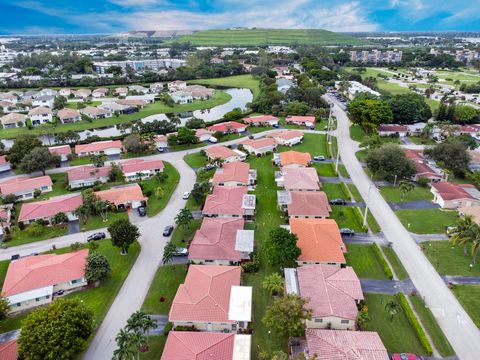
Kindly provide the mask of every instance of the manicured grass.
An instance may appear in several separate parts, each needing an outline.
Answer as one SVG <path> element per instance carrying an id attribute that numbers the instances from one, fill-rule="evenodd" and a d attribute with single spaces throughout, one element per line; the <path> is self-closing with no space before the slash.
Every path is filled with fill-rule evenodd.
<path id="1" fill-rule="evenodd" d="M 141 109 L 136 113 L 125 115 L 115 116 L 103 119 L 97 119 L 91 122 L 85 121 L 81 121 L 69 124 L 59 124 L 52 128 L 52 133 L 57 133 L 71 131 L 79 131 L 111 126 L 123 123 L 127 123 L 136 120 L 149 116 L 164 113 L 174 113 L 187 112 L 196 110 L 207 109 L 226 103 L 231 99 L 232 96 L 222 91 L 216 91 L 213 97 L 207 100 L 198 100 L 191 103 L 181 105 L 177 104 L 171 107 L 167 106 L 162 102 L 158 101 L 152 104 L 148 105 Z M 43 130 L 44 126 L 38 126 L 32 129 L 22 128 L 3 129 L 0 133 L 0 139 L 16 138 L 19 134 L 26 134 L 41 135 Z"/>
<path id="2" fill-rule="evenodd" d="M 337 198 L 342 198 L 346 199 L 349 197 L 345 193 L 340 183 L 329 183 L 326 182 L 322 183 L 322 190 L 326 193 L 329 200 Z"/>
<path id="3" fill-rule="evenodd" d="M 251 89 L 254 99 L 260 94 L 259 81 L 249 74 L 246 75 L 239 75 L 221 78 L 203 79 L 189 81 L 189 83 L 194 84 L 201 84 L 214 87 L 225 87 L 244 88 Z"/>
<path id="4" fill-rule="evenodd" d="M 98 287 L 79 291 L 70 294 L 65 297 L 70 298 L 75 298 L 80 300 L 94 312 L 96 322 L 99 327 L 110 306 L 124 282 L 140 251 L 140 244 L 137 242 L 130 247 L 128 255 L 121 255 L 119 248 L 113 246 L 110 240 L 102 240 L 97 242 L 99 246 L 97 251 L 106 256 L 111 267 L 112 271 L 107 280 Z M 0 332 L 4 332 L 20 328 L 20 323 L 28 314 L 23 314 L 19 316 L 11 317 L 4 320 L 0 321 Z M 71 251 L 69 247 L 59 249 L 53 252 L 59 254 Z"/>
<path id="5" fill-rule="evenodd" d="M 355 154 L 357 158 L 360 162 L 365 161 L 366 157 L 367 157 L 368 151 L 364 149 L 365 150 L 360 150 L 355 153 Z"/>
<path id="6" fill-rule="evenodd" d="M 334 165 L 331 163 L 314 163 L 313 166 L 316 169 L 319 176 L 330 177 L 336 177 L 337 173 L 335 172 Z"/>
<path id="7" fill-rule="evenodd" d="M 149 347 L 150 347 L 148 352 L 144 353 L 140 353 L 140 360 L 157 360 L 161 357 L 166 341 L 166 336 L 162 335 L 151 335 L 153 336 L 149 336 L 148 341 Z"/>
<path id="8" fill-rule="evenodd" d="M 28 227 L 24 230 L 13 232 L 11 241 L 5 243 L 6 247 L 11 247 L 25 244 L 38 241 L 44 240 L 61 236 L 66 235 L 68 231 L 66 227 L 64 228 L 48 226 L 44 226 L 42 233 L 38 236 L 33 235 L 28 231 Z"/>
<path id="9" fill-rule="evenodd" d="M 288 147 L 282 146 L 278 148 L 280 152 L 288 151 L 292 150 L 302 152 L 309 152 L 312 156 L 320 155 L 327 156 L 326 141 L 325 142 L 326 135 L 320 134 L 313 134 L 305 133 L 304 136 L 303 142 L 292 147 Z"/>
<path id="10" fill-rule="evenodd" d="M 353 230 L 356 232 L 365 232 L 365 230 L 363 229 L 361 220 L 357 214 L 355 208 L 350 206 L 332 206 L 332 211 L 330 217 L 333 219 L 335 219 L 340 229 L 341 228 L 348 228 Z"/>
<path id="11" fill-rule="evenodd" d="M 195 234 L 196 230 L 200 228 L 202 221 L 201 219 L 194 219 L 191 223 L 189 228 L 175 227 L 174 231 L 172 235 L 171 241 L 179 246 L 183 247 L 187 247 L 189 243 L 193 238 Z"/>
<path id="12" fill-rule="evenodd" d="M 91 230 L 108 227 L 110 225 L 117 220 L 122 219 L 128 219 L 128 215 L 127 212 L 109 212 L 107 215 L 107 220 L 105 223 L 100 215 L 93 216 L 88 219 L 86 224 L 84 226 L 83 222 L 80 226 L 81 230 L 87 230 L 85 231 Z"/>
<path id="13" fill-rule="evenodd" d="M 372 279 L 389 280 L 385 273 L 373 249 L 372 245 L 356 244 L 347 244 L 347 251 L 348 251 L 345 255 L 348 265 L 353 267 L 358 277 L 364 279 Z"/>
<path id="14" fill-rule="evenodd" d="M 480 276 L 480 263 L 474 264 L 470 270 L 470 264 L 472 264 L 471 245 L 467 245 L 467 253 L 465 256 L 463 246 L 455 246 L 449 241 L 432 241 L 428 242 L 422 243 L 422 248 L 425 254 L 432 264 L 440 274 L 445 275 Z"/>
<path id="15" fill-rule="evenodd" d="M 157 271 L 151 285 L 148 293 L 143 303 L 141 310 L 149 314 L 168 314 L 173 300 L 179 285 L 184 282 L 187 271 L 187 265 L 167 265 L 165 266 L 161 266 Z M 163 295 L 165 301 L 161 302 L 160 299 Z"/>
<path id="16" fill-rule="evenodd" d="M 67 174 L 66 172 L 64 173 L 59 173 L 48 175 L 51 177 L 53 184 L 53 191 L 41 195 L 41 198 L 58 196 L 61 195 L 73 193 L 67 189 L 68 185 L 68 181 Z"/>
<path id="17" fill-rule="evenodd" d="M 378 223 L 370 211 L 369 211 L 367 215 L 367 223 L 373 233 L 377 233 L 381 231 L 381 229 Z"/>
<path id="18" fill-rule="evenodd" d="M 358 142 L 362 142 L 363 141 L 365 136 L 366 136 L 365 131 L 358 125 L 352 125 L 350 128 L 350 135 L 351 139 Z"/>
<path id="19" fill-rule="evenodd" d="M 91 164 L 91 157 L 87 156 L 85 157 L 81 157 L 74 159 L 70 160 L 69 163 L 70 167 L 71 166 L 88 165 Z M 104 160 L 107 160 L 105 156 Z"/>
<path id="20" fill-rule="evenodd" d="M 345 178 L 350 178 L 349 174 L 346 168 L 343 164 L 339 164 L 338 169 L 339 174 Z"/>
<path id="21" fill-rule="evenodd" d="M 396 211 L 396 214 L 404 226 L 411 232 L 419 234 L 426 234 L 445 233 L 447 226 L 454 226 L 458 217 L 458 213 L 455 211 L 446 211 L 438 209 L 422 209 L 420 210 L 400 210 Z"/>
<path id="22" fill-rule="evenodd" d="M 413 190 L 405 194 L 405 197 L 398 186 L 395 187 L 391 186 L 383 186 L 385 187 L 380 187 L 380 191 L 382 195 L 387 202 L 405 202 L 423 200 L 429 200 L 427 201 L 433 200 L 433 195 L 428 187 L 424 187 L 416 186 Z"/>
<path id="23" fill-rule="evenodd" d="M 408 137 L 412 143 L 420 145 L 435 145 L 436 143 L 433 139 L 429 138 L 423 138 L 415 136 Z M 436 101 L 434 102 L 439 104 L 439 102 Z"/>
<path id="24" fill-rule="evenodd" d="M 84 104 L 87 106 L 96 107 L 102 104 L 102 102 L 100 101 L 87 101 L 86 103 L 84 102 L 68 102 L 65 105 L 66 108 L 74 109 L 78 109 L 78 105 L 80 104 Z"/>
<path id="25" fill-rule="evenodd" d="M 388 260 L 396 275 L 399 280 L 403 280 L 409 278 L 409 276 L 403 265 L 392 247 L 382 246 L 382 250 L 387 259 Z"/>
<path id="26" fill-rule="evenodd" d="M 439 326 L 432 313 L 428 307 L 427 308 L 425 304 L 421 297 L 417 296 L 410 296 L 410 300 L 420 320 L 430 336 L 435 347 L 438 351 L 442 357 L 445 357 L 454 355 L 454 351 L 451 346 L 448 340 Z"/>
<path id="27" fill-rule="evenodd" d="M 207 163 L 207 157 L 200 152 L 202 151 L 198 152 L 197 152 L 189 154 L 184 156 L 184 160 L 190 167 L 195 168 L 199 168 L 205 166 Z"/>
<path id="28" fill-rule="evenodd" d="M 379 294 L 367 294 L 365 296 L 365 301 L 368 307 L 369 316 L 371 321 L 366 324 L 365 329 L 371 331 L 377 331 L 388 352 L 406 352 L 424 355 L 425 351 L 403 310 L 397 297 L 396 296 Z M 398 306 L 398 312 L 390 321 L 390 316 L 386 308 L 386 304 L 391 301 L 395 302 Z"/>
<path id="29" fill-rule="evenodd" d="M 454 294 L 462 305 L 471 318 L 474 322 L 477 327 L 480 327 L 480 285 L 455 285 L 452 290 Z"/>
<path id="30" fill-rule="evenodd" d="M 141 182 L 142 188 L 144 192 L 151 192 L 147 205 L 147 215 L 150 217 L 154 216 L 164 209 L 170 199 L 178 184 L 180 179 L 180 174 L 173 165 L 168 162 L 164 161 L 165 166 L 164 171 L 168 176 L 164 183 L 159 183 L 155 177 Z M 163 190 L 163 194 L 159 199 L 155 194 L 155 190 L 160 186 Z"/>
<path id="31" fill-rule="evenodd" d="M 4 261 L 0 261 L 0 288 L 2 287 L 5 279 L 8 268 L 10 261 L 8 260 L 2 260 Z"/>
<path id="32" fill-rule="evenodd" d="M 350 183 L 351 184 L 346 184 L 346 185 L 352 194 L 353 198 L 356 202 L 362 202 L 363 200 L 362 196 L 361 195 L 358 190 L 354 184 Z"/>
<path id="33" fill-rule="evenodd" d="M 255 134 L 260 133 L 266 131 L 272 130 L 273 129 L 272 127 L 260 126 L 249 126 L 248 128 L 248 132 L 252 134 Z"/>
<path id="34" fill-rule="evenodd" d="M 121 159 L 128 159 L 140 157 L 148 156 L 157 154 L 159 152 L 152 150 L 146 150 L 148 151 L 140 152 L 125 152 L 121 153 Z"/>

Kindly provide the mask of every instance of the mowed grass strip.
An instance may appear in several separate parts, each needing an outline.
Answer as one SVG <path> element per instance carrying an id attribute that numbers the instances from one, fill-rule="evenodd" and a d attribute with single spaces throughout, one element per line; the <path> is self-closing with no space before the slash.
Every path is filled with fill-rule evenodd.
<path id="1" fill-rule="evenodd" d="M 473 264 L 473 259 L 471 253 L 471 245 L 467 245 L 465 255 L 463 246 L 455 246 L 449 241 L 432 241 L 422 243 L 421 246 L 425 255 L 440 274 L 444 275 L 459 276 L 480 276 L 480 263 Z M 473 267 L 469 267 L 472 263 Z"/>
<path id="2" fill-rule="evenodd" d="M 416 209 L 414 210 L 400 210 L 396 211 L 396 214 L 404 226 L 411 232 L 419 234 L 440 234 L 445 233 L 447 227 L 455 225 L 459 214 L 455 211 L 435 209 Z"/>
<path id="3" fill-rule="evenodd" d="M 389 280 L 383 269 L 373 249 L 372 245 L 356 244 L 347 244 L 347 253 L 344 255 L 347 261 L 347 265 L 353 267 L 358 277 L 364 279 Z"/>
<path id="4" fill-rule="evenodd" d="M 454 285 L 452 290 L 454 294 L 462 305 L 465 310 L 469 315 L 474 322 L 477 327 L 480 327 L 480 285 Z"/>
<path id="5" fill-rule="evenodd" d="M 422 200 L 429 201 L 433 200 L 433 195 L 430 190 L 430 189 L 425 187 L 415 186 L 413 190 L 409 192 L 404 195 L 398 186 L 394 187 L 392 186 L 384 186 L 379 188 L 380 192 L 385 200 L 388 202 L 402 202 L 417 201 Z"/>

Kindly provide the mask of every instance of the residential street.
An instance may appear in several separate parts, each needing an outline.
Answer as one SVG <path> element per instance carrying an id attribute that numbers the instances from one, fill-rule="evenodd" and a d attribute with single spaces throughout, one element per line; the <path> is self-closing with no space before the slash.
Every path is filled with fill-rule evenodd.
<path id="1" fill-rule="evenodd" d="M 437 272 L 422 252 L 410 234 L 403 226 L 390 207 L 365 173 L 355 155 L 355 145 L 349 135 L 349 120 L 345 112 L 335 103 L 333 113 L 337 118 L 337 132 L 338 146 L 343 163 L 346 167 L 354 183 L 363 197 L 368 203 L 372 212 L 381 228 L 387 240 L 392 243 L 399 257 L 409 274 L 414 285 L 424 298 L 451 344 L 459 358 L 463 360 L 473 360 L 478 359 L 480 352 L 480 333 L 478 329 Z"/>

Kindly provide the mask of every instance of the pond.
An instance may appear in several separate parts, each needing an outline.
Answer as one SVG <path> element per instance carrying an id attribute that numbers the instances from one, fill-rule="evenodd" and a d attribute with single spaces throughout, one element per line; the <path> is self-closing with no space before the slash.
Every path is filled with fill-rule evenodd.
<path id="1" fill-rule="evenodd" d="M 182 127 L 187 121 L 193 117 L 203 119 L 206 123 L 222 119 L 225 114 L 237 107 L 246 110 L 246 104 L 253 100 L 253 95 L 249 89 L 241 89 L 234 88 L 225 90 L 225 92 L 231 95 L 231 99 L 227 103 L 216 106 L 210 109 L 189 112 L 169 114 L 169 116 L 177 116 L 180 118 Z M 118 136 L 122 135 L 122 132 L 115 126 L 109 126 L 111 127 L 99 128 L 77 132 L 79 133 L 81 141 L 91 136 L 107 137 Z M 168 114 L 160 113 L 143 118 L 141 121 L 145 123 L 157 120 L 169 120 Z M 54 136 L 43 135 L 38 137 L 46 146 L 55 145 Z M 13 145 L 14 139 L 4 139 L 2 142 L 8 150 Z M 125 133 L 129 133 L 128 129 Z"/>

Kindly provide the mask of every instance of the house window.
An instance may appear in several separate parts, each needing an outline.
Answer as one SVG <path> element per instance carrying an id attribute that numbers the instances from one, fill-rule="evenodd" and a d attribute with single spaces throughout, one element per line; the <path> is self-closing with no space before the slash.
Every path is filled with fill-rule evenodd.
<path id="1" fill-rule="evenodd" d="M 41 190 L 47 190 L 48 188 L 48 186 L 43 186 L 42 185 Z"/>
<path id="2" fill-rule="evenodd" d="M 349 324 L 349 320 L 341 320 L 341 324 Z"/>
<path id="3" fill-rule="evenodd" d="M 20 307 L 21 305 L 21 303 L 16 303 L 15 306 Z"/>
<path id="4" fill-rule="evenodd" d="M 213 260 L 205 260 L 205 263 L 212 263 L 215 261 Z"/>
<path id="5" fill-rule="evenodd" d="M 323 319 L 315 319 L 314 321 L 317 323 L 322 323 L 323 321 Z"/>
<path id="6" fill-rule="evenodd" d="M 75 279 L 70 282 L 72 285 L 78 283 L 82 282 L 82 279 Z"/>

